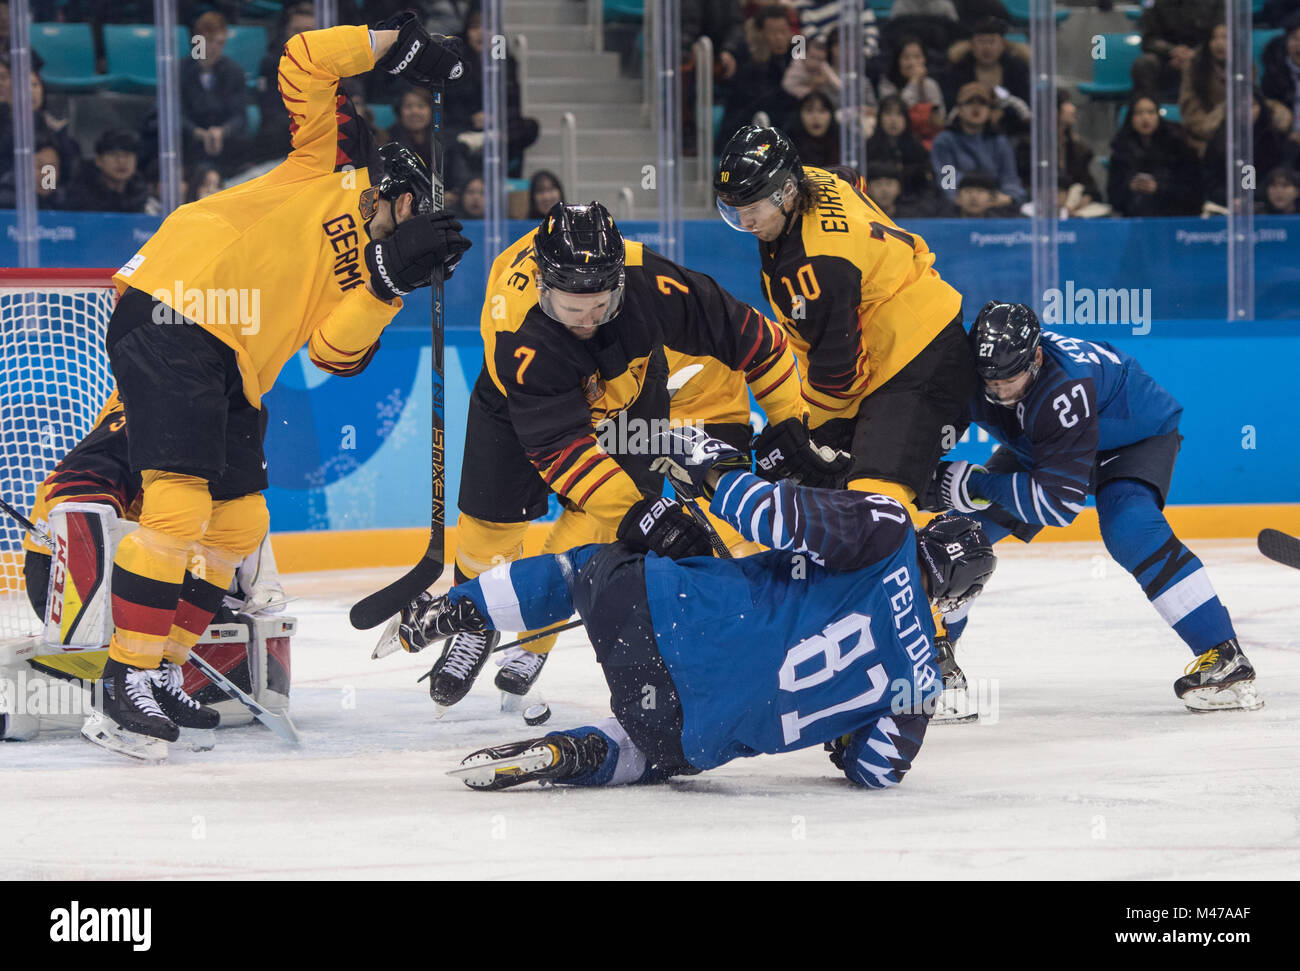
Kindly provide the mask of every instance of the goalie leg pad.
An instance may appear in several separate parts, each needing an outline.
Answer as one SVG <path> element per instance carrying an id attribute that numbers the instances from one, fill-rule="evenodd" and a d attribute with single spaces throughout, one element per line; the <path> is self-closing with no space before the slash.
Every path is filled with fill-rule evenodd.
<path id="1" fill-rule="evenodd" d="M 55 505 L 49 512 L 50 533 L 55 545 L 50 561 L 45 606 L 45 627 L 43 639 L 46 644 L 97 649 L 107 644 L 112 632 L 112 618 L 109 575 L 114 552 L 113 537 L 117 517 L 115 511 L 105 504 L 67 502 Z"/>

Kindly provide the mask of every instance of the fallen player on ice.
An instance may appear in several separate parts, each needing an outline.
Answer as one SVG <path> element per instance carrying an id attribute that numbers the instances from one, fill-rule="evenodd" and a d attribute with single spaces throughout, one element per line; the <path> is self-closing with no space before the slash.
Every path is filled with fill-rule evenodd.
<path id="1" fill-rule="evenodd" d="M 501 789 L 532 781 L 570 785 L 649 783 L 713 768 L 737 758 L 825 745 L 836 768 L 862 787 L 885 788 L 899 784 L 920 749 L 940 686 L 930 602 L 950 611 L 977 595 L 991 576 L 997 560 L 979 526 L 961 516 L 941 516 L 917 533 L 902 505 L 885 495 L 771 484 L 742 469 L 747 458 L 696 428 L 673 429 L 657 463 L 685 493 L 711 496 L 711 511 L 768 551 L 735 560 L 693 555 L 676 561 L 639 548 L 636 536 L 500 565 L 436 599 L 426 594 L 403 610 L 402 641 L 412 650 L 459 632 L 542 628 L 579 612 L 611 691 L 613 719 L 476 751 L 451 772 L 472 788 Z M 685 514 L 677 503 L 665 498 L 645 515 L 644 533 Z"/>

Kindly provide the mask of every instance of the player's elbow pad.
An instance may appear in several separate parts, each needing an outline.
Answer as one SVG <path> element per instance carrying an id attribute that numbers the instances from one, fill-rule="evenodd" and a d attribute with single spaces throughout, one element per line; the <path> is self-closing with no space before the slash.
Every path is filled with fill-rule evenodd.
<path id="1" fill-rule="evenodd" d="M 380 346 L 380 341 L 376 340 L 364 353 L 358 360 L 338 360 L 325 356 L 318 356 L 314 348 L 309 351 L 309 357 L 314 365 L 331 376 L 346 377 L 356 376 L 365 370 L 377 352 Z"/>

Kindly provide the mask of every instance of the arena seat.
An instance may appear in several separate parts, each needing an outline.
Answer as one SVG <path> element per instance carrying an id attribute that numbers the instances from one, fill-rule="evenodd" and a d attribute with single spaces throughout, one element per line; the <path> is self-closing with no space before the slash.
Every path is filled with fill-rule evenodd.
<path id="1" fill-rule="evenodd" d="M 92 91 L 108 87 L 113 80 L 112 76 L 96 74 L 93 39 L 90 25 L 86 23 L 65 23 L 43 22 L 31 26 L 31 45 L 45 63 L 40 74 L 47 88 L 60 91 Z"/>
<path id="2" fill-rule="evenodd" d="M 1141 53 L 1141 36 L 1136 33 L 1104 33 L 1097 36 L 1104 39 L 1106 57 L 1093 59 L 1093 81 L 1081 83 L 1078 88 L 1082 93 L 1098 98 L 1123 98 L 1133 90 L 1130 73 L 1133 64 Z"/>

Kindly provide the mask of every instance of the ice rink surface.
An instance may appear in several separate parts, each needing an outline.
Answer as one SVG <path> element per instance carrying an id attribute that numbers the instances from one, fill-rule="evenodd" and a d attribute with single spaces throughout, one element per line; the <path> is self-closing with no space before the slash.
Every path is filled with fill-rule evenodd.
<path id="1" fill-rule="evenodd" d="M 821 750 L 736 761 L 718 770 L 655 787 L 594 790 L 528 787 L 497 793 L 472 792 L 443 773 L 476 747 L 538 734 L 514 714 L 501 714 L 490 664 L 469 697 L 437 722 L 425 685 L 414 683 L 434 657 L 368 658 L 376 637 L 350 629 L 347 608 L 398 571 L 285 576 L 301 631 L 293 643 L 292 711 L 304 744 L 292 750 L 259 725 L 220 731 L 214 752 L 176 751 L 162 767 L 129 763 L 67 734 L 0 746 L 0 876 L 6 879 L 189 878 L 350 879 L 562 878 L 1137 879 L 1296 879 L 1300 871 L 1300 572 L 1267 562 L 1246 541 L 1193 542 L 1231 613 L 1267 704 L 1261 711 L 1192 714 L 1173 696 L 1172 683 L 1192 656 L 1098 544 L 1001 544 L 999 574 L 975 610 L 957 657 L 970 678 L 982 680 L 986 717 L 977 725 L 932 727 L 910 775 L 892 792 L 863 791 L 840 777 Z M 546 729 L 583 725 L 608 714 L 607 691 L 581 631 L 564 634 L 537 687 L 555 712 Z"/>

